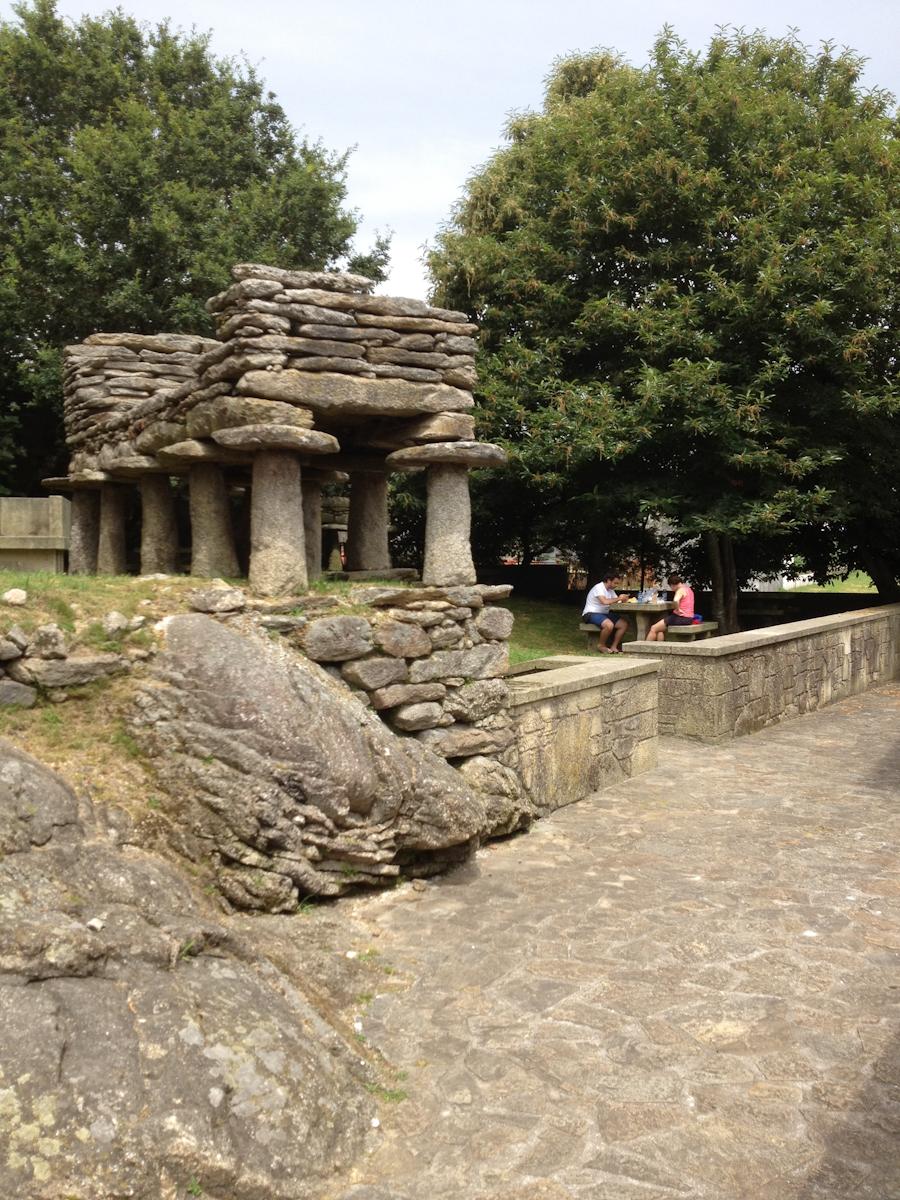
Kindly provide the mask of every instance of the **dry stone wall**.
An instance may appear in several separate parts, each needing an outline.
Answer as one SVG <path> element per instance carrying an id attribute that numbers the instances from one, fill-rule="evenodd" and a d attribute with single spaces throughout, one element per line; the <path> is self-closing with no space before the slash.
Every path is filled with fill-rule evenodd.
<path id="1" fill-rule="evenodd" d="M 475 586 L 442 588 L 352 588 L 349 597 L 357 613 L 322 616 L 307 623 L 297 637 L 304 654 L 324 666 L 398 735 L 414 738 L 459 769 L 469 786 L 488 798 L 489 814 L 484 835 L 504 833 L 529 825 L 537 809 L 523 791 L 516 769 L 518 758 L 506 680 L 509 658 L 508 640 L 513 626 L 512 613 L 496 604 L 509 595 L 510 587 Z"/>
<path id="2" fill-rule="evenodd" d="M 28 633 L 18 624 L 12 624 L 0 638 L 0 708 L 11 706 L 31 708 L 42 694 L 53 700 L 65 699 L 65 688 L 82 686 L 129 670 L 133 661 L 148 657 L 146 651 L 135 647 L 122 654 L 113 652 L 92 652 L 82 647 L 71 647 L 65 633 L 54 623 L 47 623 Z M 124 619 L 119 632 L 141 629 L 144 618 Z"/>

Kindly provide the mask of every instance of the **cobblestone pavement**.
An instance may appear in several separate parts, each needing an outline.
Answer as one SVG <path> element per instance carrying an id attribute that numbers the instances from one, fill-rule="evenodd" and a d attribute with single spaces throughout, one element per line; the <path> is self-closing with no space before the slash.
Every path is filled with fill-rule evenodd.
<path id="1" fill-rule="evenodd" d="M 727 745 L 709 748 L 678 740 L 664 743 L 660 769 L 541 821 L 529 834 L 483 849 L 472 864 L 419 891 L 408 885 L 356 907 L 381 957 L 408 987 L 376 998 L 360 1016 L 365 1037 L 406 1075 L 406 1100 L 381 1105 L 380 1147 L 364 1162 L 345 1200 L 673 1200 L 897 1200 L 900 1185 L 900 687 L 887 687 Z"/>

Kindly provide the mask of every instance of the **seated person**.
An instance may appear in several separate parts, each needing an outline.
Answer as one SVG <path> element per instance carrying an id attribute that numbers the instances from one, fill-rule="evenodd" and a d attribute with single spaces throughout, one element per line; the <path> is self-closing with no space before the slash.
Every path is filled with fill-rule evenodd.
<path id="1" fill-rule="evenodd" d="M 618 595 L 614 589 L 619 577 L 612 572 L 604 575 L 603 580 L 588 591 L 581 621 L 599 626 L 600 653 L 621 653 L 621 643 L 628 626 L 626 618 L 620 615 L 617 617 L 609 613 L 609 604 L 622 600 L 628 599 L 627 595 Z M 613 634 L 612 647 L 606 645 Z"/>
<path id="2" fill-rule="evenodd" d="M 673 598 L 675 606 L 673 611 L 667 614 L 650 628 L 647 637 L 647 641 L 665 641 L 665 627 L 673 625 L 692 625 L 694 621 L 694 594 L 692 588 L 678 575 L 673 573 L 668 576 L 669 587 L 674 586 L 675 590 Z"/>

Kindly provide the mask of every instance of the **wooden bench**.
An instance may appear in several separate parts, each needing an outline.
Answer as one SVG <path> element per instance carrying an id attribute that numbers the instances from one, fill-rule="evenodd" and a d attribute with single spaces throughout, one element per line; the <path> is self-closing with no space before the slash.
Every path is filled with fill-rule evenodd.
<path id="1" fill-rule="evenodd" d="M 676 637 L 689 640 L 702 640 L 712 636 L 718 628 L 718 622 L 705 621 L 697 624 L 680 626 L 674 625 L 666 627 L 666 637 Z"/>

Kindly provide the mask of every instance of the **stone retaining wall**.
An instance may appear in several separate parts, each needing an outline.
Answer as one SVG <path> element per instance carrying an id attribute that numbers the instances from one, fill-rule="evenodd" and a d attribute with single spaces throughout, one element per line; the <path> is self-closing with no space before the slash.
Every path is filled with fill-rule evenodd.
<path id="1" fill-rule="evenodd" d="M 657 752 L 657 664 L 561 655 L 524 664 L 510 677 L 510 711 L 515 739 L 515 765 L 528 797 L 541 815 L 656 766 Z"/>
<path id="2" fill-rule="evenodd" d="M 693 737 L 712 742 L 721 742 L 859 693 L 900 676 L 900 605 L 896 604 L 720 637 L 691 644 L 634 642 L 624 645 L 627 654 L 651 656 L 659 661 L 659 733 Z"/>

